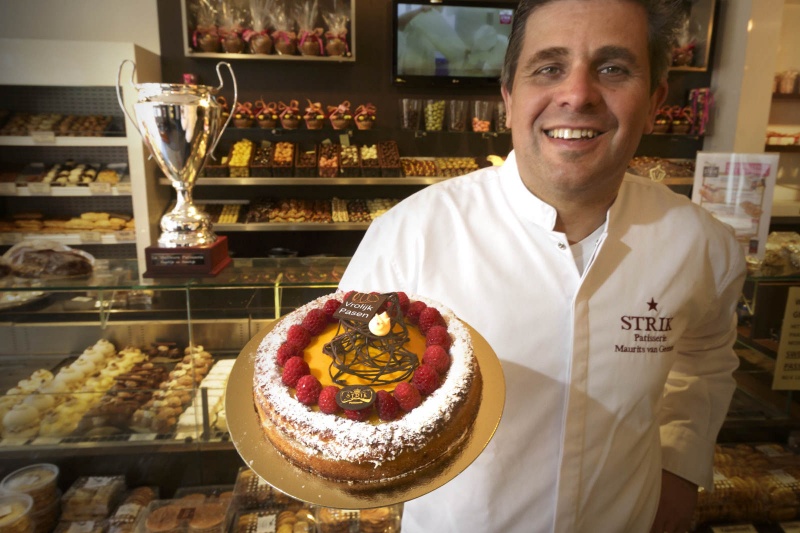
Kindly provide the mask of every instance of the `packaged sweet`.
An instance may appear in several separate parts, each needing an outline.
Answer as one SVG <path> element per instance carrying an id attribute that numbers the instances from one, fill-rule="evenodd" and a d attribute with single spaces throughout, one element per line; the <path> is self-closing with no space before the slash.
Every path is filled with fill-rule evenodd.
<path id="1" fill-rule="evenodd" d="M 274 0 L 249 0 L 249 10 L 252 23 L 252 28 L 245 30 L 242 35 L 243 39 L 247 42 L 250 53 L 255 54 L 271 54 L 273 49 L 273 42 L 269 32 L 270 14 L 273 8 Z"/>
<path id="2" fill-rule="evenodd" d="M 324 50 L 322 37 L 323 31 L 321 27 L 315 27 L 318 15 L 318 0 L 308 0 L 294 4 L 294 15 L 299 28 L 298 43 L 298 49 L 302 55 L 315 56 L 319 56 L 324 55 Z"/>
<path id="3" fill-rule="evenodd" d="M 24 278 L 53 279 L 86 276 L 93 274 L 94 257 L 86 252 L 52 241 L 23 241 L 11 247 L 3 256 L 3 262 L 8 265 L 15 276 Z"/>
<path id="4" fill-rule="evenodd" d="M 239 2 L 230 1 L 220 2 L 220 8 L 218 12 L 218 21 L 221 44 L 224 52 L 237 54 L 245 51 L 246 43 L 242 36 L 245 28 L 245 21 L 248 13 Z"/>
<path id="5" fill-rule="evenodd" d="M 325 51 L 328 56 L 350 56 L 350 51 L 347 36 L 347 25 L 349 18 L 347 14 L 334 11 L 329 13 L 323 13 L 322 16 L 327 26 L 325 33 Z"/>
<path id="6" fill-rule="evenodd" d="M 295 55 L 297 52 L 297 34 L 294 29 L 295 27 L 295 20 L 288 16 L 286 5 L 284 0 L 276 0 L 274 8 L 271 14 L 272 25 L 274 28 L 272 35 L 275 51 L 280 55 Z"/>
<path id="7" fill-rule="evenodd" d="M 212 0 L 199 0 L 192 4 L 194 11 L 195 23 L 195 28 L 192 34 L 192 44 L 194 49 L 203 52 L 215 53 L 220 51 L 221 47 L 220 39 L 218 29 L 216 24 L 217 16 L 217 10 L 216 3 Z"/>
<path id="8" fill-rule="evenodd" d="M 121 499 L 126 488 L 124 476 L 85 476 L 77 479 L 62 498 L 62 513 L 61 520 L 66 521 L 79 521 L 102 520 L 108 518 Z"/>

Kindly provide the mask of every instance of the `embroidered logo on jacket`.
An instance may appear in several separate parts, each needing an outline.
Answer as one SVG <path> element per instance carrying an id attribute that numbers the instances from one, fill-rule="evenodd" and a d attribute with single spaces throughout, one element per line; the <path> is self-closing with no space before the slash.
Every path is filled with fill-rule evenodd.
<path id="1" fill-rule="evenodd" d="M 624 315 L 620 317 L 620 329 L 627 332 L 631 332 L 630 344 L 615 344 L 615 352 L 648 353 L 669 352 L 673 350 L 674 346 L 668 343 L 668 332 L 672 331 L 672 316 L 660 316 L 659 304 L 651 297 L 650 301 L 646 302 L 648 314 L 638 315 Z"/>

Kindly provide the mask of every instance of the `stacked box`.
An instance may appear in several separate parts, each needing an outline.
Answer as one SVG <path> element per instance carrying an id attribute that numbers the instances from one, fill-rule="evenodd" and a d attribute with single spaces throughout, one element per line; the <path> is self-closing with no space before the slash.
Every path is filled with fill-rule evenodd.
<path id="1" fill-rule="evenodd" d="M 298 177 L 315 177 L 317 174 L 317 149 L 316 145 L 298 145 L 296 152 L 295 167 L 295 175 Z"/>
<path id="2" fill-rule="evenodd" d="M 377 144 L 378 152 L 378 157 L 380 164 L 381 176 L 386 177 L 402 177 L 402 169 L 398 145 L 395 141 L 384 141 Z"/>
<path id="3" fill-rule="evenodd" d="M 361 175 L 364 177 L 381 177 L 381 172 L 380 163 L 378 157 L 378 149 L 376 145 L 364 145 L 360 147 Z"/>
<path id="4" fill-rule="evenodd" d="M 278 142 L 274 147 L 272 158 L 272 163 L 271 167 L 273 177 L 292 177 L 294 173 L 294 160 L 296 147 L 294 143 L 286 142 Z"/>
<path id="5" fill-rule="evenodd" d="M 318 160 L 318 173 L 319 177 L 336 177 L 339 173 L 340 160 L 339 155 L 339 145 L 330 143 L 324 143 L 319 145 L 318 150 L 319 159 Z"/>
<path id="6" fill-rule="evenodd" d="M 358 145 L 349 145 L 347 146 L 342 146 L 340 152 L 340 160 L 339 175 L 343 177 L 359 177 L 361 174 L 361 170 L 360 151 Z"/>
<path id="7" fill-rule="evenodd" d="M 253 157 L 250 163 L 250 173 L 251 177 L 272 177 L 272 165 L 273 147 L 270 143 L 256 148 L 254 152 Z"/>

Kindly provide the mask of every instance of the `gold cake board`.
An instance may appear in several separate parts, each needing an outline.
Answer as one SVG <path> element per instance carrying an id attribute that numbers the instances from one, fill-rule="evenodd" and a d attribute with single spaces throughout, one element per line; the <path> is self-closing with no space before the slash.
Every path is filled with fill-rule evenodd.
<path id="1" fill-rule="evenodd" d="M 263 328 L 248 342 L 235 361 L 226 389 L 225 405 L 228 427 L 233 443 L 246 465 L 273 487 L 294 498 L 311 504 L 338 509 L 364 509 L 391 505 L 415 499 L 444 485 L 466 469 L 482 452 L 493 436 L 499 424 L 504 406 L 505 382 L 500 361 L 485 339 L 473 328 L 467 325 L 471 335 L 474 350 L 482 376 L 482 397 L 477 417 L 465 439 L 444 463 L 409 476 L 397 478 L 384 482 L 357 483 L 339 482 L 324 478 L 296 466 L 280 454 L 262 432 L 259 418 L 254 405 L 252 387 L 256 353 L 261 342 L 278 321 Z"/>

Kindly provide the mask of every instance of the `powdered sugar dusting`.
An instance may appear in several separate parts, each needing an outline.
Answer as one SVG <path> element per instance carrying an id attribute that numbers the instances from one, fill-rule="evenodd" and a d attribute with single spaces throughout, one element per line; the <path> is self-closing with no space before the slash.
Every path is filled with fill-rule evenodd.
<path id="1" fill-rule="evenodd" d="M 448 422 L 452 415 L 453 407 L 459 405 L 466 395 L 474 376 L 474 357 L 468 329 L 452 312 L 441 304 L 423 297 L 409 295 L 409 299 L 423 301 L 427 306 L 436 308 L 444 318 L 453 341 L 450 349 L 451 364 L 444 382 L 415 409 L 396 420 L 373 425 L 319 412 L 296 401 L 281 380 L 281 371 L 275 360 L 277 349 L 285 341 L 288 330 L 293 324 L 300 324 L 310 309 L 322 308 L 325 302 L 332 298 L 342 301 L 345 293 L 340 291 L 316 299 L 285 316 L 263 340 L 258 349 L 255 363 L 254 386 L 271 406 L 273 420 L 288 422 L 276 424 L 288 433 L 291 438 L 329 459 L 356 462 L 371 462 L 377 465 L 384 461 L 393 459 L 400 453 L 420 449 L 433 437 L 439 423 Z"/>

